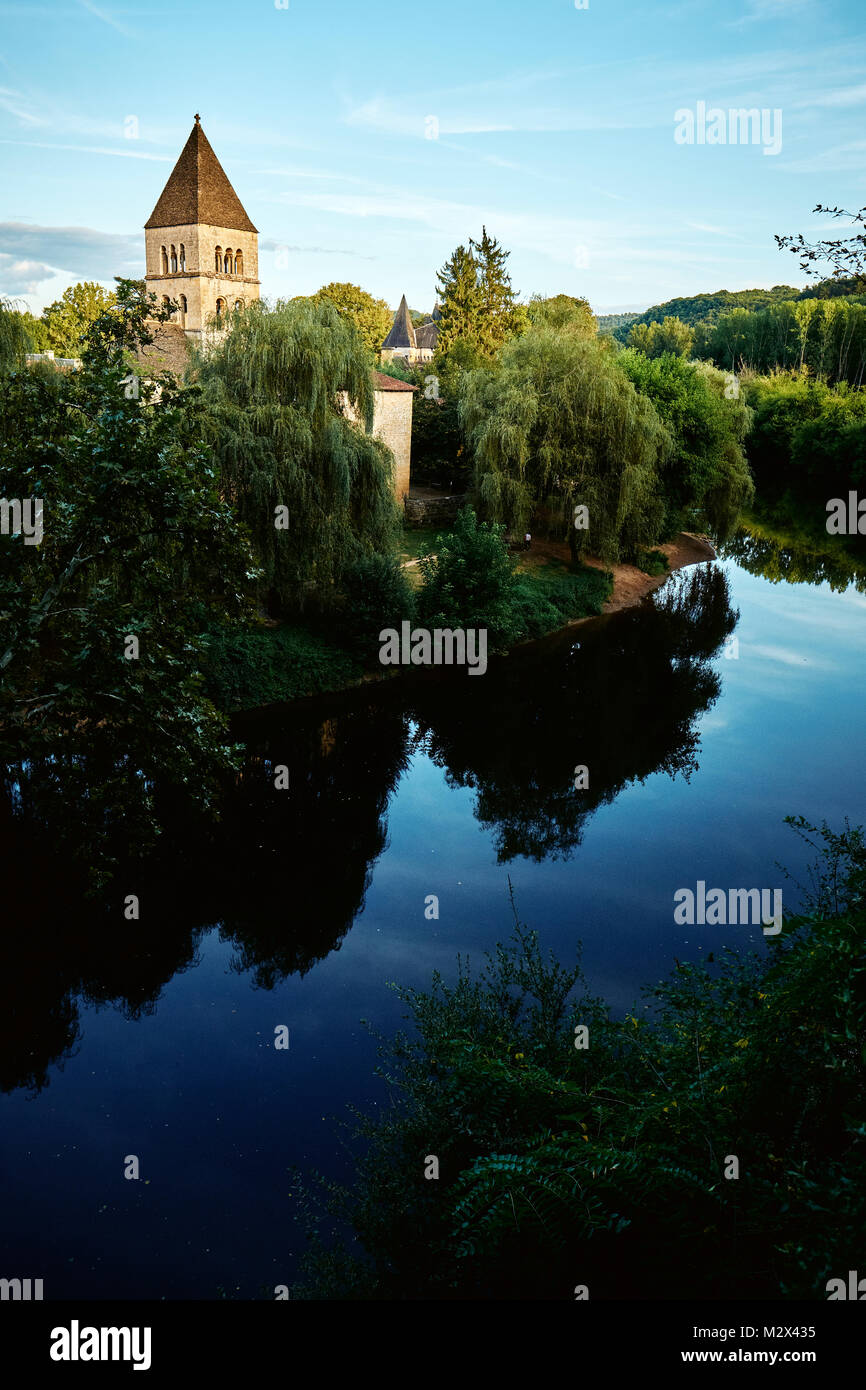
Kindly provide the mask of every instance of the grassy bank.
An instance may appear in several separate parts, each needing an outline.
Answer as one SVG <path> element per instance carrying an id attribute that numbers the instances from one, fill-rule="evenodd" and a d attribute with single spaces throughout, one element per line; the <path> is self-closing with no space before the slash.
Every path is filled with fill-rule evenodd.
<path id="1" fill-rule="evenodd" d="M 377 635 L 379 629 L 412 614 L 406 613 L 373 622 L 365 651 L 359 655 L 357 639 L 351 649 L 347 648 L 352 617 L 331 629 L 316 629 L 297 623 L 286 623 L 277 628 L 261 627 L 232 634 L 217 633 L 211 638 L 206 691 L 219 709 L 232 713 L 344 689 L 357 683 L 366 673 L 379 674 Z M 550 559 L 518 567 L 508 601 L 508 645 L 538 638 L 560 628 L 573 619 L 599 615 L 612 590 L 612 576 L 606 571 L 585 567 L 575 568 L 558 560 Z M 418 533 L 408 533 L 408 544 L 412 546 Z M 370 614 L 365 610 L 364 621 L 368 626 Z"/>

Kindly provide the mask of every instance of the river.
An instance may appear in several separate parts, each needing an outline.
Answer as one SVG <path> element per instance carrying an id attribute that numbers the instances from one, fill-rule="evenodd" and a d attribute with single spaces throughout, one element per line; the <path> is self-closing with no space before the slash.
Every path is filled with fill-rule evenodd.
<path id="1" fill-rule="evenodd" d="M 770 582 L 731 558 L 674 575 L 645 605 L 578 628 L 492 664 L 483 679 L 456 673 L 269 712 L 241 726 L 249 751 L 243 777 L 216 836 L 168 845 L 150 875 L 120 886 L 142 898 L 140 922 L 66 892 L 61 852 L 19 841 L 3 857 L 6 906 L 0 1022 L 0 1175 L 4 1197 L 0 1276 L 43 1278 L 45 1298 L 253 1298 L 292 1280 L 303 1238 L 292 1219 L 289 1171 L 294 1165 L 343 1179 L 351 1174 L 331 1117 L 388 1103 L 368 1024 L 389 1034 L 402 1022 L 402 1008 L 387 981 L 426 987 L 434 970 L 453 977 L 458 952 L 477 960 L 511 931 L 510 883 L 519 915 L 564 962 L 579 948 L 590 985 L 621 1011 L 680 960 L 722 948 L 771 950 L 759 926 L 678 926 L 672 896 L 683 886 L 783 887 L 786 908 L 796 908 L 810 851 L 783 821 L 795 814 L 836 825 L 866 821 L 861 729 L 866 653 L 866 597 L 852 588 Z M 289 790 L 274 790 L 274 769 L 289 768 Z M 139 1160 L 139 1180 L 123 1177 L 131 1155 Z M 588 787 L 573 787 L 576 766 L 587 768 Z M 273 1047 L 279 1026 L 288 1028 L 288 1049 Z"/>

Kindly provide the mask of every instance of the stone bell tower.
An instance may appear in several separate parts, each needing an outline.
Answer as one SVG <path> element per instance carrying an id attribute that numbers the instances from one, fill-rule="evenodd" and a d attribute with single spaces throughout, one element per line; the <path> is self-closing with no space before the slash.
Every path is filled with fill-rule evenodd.
<path id="1" fill-rule="evenodd" d="M 199 340 L 215 321 L 224 321 L 236 306 L 259 298 L 257 229 L 251 222 L 208 141 L 197 113 L 192 131 L 145 227 L 147 289 L 162 299 L 175 300 L 180 306 L 173 320 L 189 337 Z"/>

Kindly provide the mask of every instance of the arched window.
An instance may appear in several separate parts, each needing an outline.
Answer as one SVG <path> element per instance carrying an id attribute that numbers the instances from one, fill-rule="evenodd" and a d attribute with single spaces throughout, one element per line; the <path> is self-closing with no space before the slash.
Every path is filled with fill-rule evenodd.
<path id="1" fill-rule="evenodd" d="M 184 244 L 180 244 L 180 255 L 179 260 L 181 273 L 186 270 L 186 265 L 185 248 Z"/>
<path id="2" fill-rule="evenodd" d="M 227 274 L 232 274 L 233 270 L 232 253 L 230 249 L 227 249 L 225 253 L 224 262 L 224 272 Z"/>
<path id="3" fill-rule="evenodd" d="M 215 268 L 217 273 L 220 273 L 222 269 L 222 252 L 221 247 L 217 246 L 215 250 Z"/>
<path id="4" fill-rule="evenodd" d="M 170 304 L 169 296 L 163 294 L 162 298 L 162 302 L 163 306 L 167 308 Z"/>
<path id="5" fill-rule="evenodd" d="M 168 274 L 168 259 L 165 245 L 161 249 L 161 274 Z"/>
<path id="6" fill-rule="evenodd" d="M 220 324 L 225 313 L 226 309 L 226 301 L 222 298 L 218 298 L 216 302 L 216 316 L 218 325 Z"/>
<path id="7" fill-rule="evenodd" d="M 236 299 L 234 306 L 235 310 L 239 310 L 243 308 L 243 299 Z"/>
<path id="8" fill-rule="evenodd" d="M 179 297 L 180 301 L 181 319 L 183 325 L 185 321 L 188 309 L 188 305 L 186 296 L 182 295 Z"/>
<path id="9" fill-rule="evenodd" d="M 235 254 L 235 273 L 238 275 L 243 275 L 243 254 L 241 250 L 237 250 Z"/>
<path id="10" fill-rule="evenodd" d="M 171 273 L 177 273 L 178 267 L 178 263 L 176 249 L 174 245 L 171 245 L 170 252 L 170 265 Z"/>

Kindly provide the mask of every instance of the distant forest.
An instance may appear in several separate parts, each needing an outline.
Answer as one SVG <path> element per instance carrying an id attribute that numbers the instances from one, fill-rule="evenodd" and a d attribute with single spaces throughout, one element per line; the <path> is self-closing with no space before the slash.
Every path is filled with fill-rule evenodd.
<path id="1" fill-rule="evenodd" d="M 660 322 L 667 317 L 674 317 L 692 327 L 702 324 L 715 324 L 722 314 L 737 308 L 753 311 L 768 308 L 777 304 L 808 299 L 825 299 L 856 295 L 856 282 L 852 279 L 824 280 L 801 290 L 789 285 L 778 285 L 770 289 L 724 290 L 687 297 L 676 298 L 659 305 L 652 306 L 640 315 L 601 316 L 598 320 L 600 332 L 612 332 L 622 342 L 626 342 L 632 324 Z"/>

